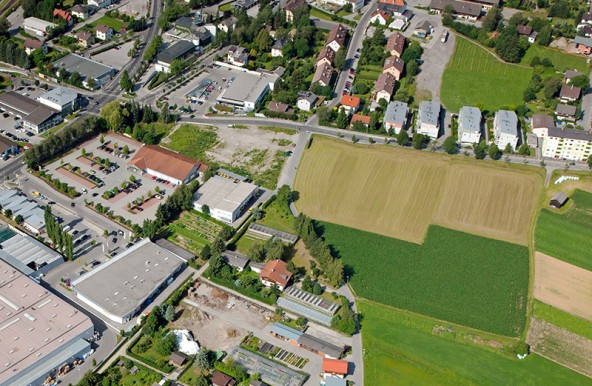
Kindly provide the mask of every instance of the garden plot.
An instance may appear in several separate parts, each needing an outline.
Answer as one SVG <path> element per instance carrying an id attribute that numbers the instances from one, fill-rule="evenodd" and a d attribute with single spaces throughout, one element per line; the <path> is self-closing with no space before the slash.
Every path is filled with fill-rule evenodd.
<path id="1" fill-rule="evenodd" d="M 204 246 L 214 241 L 223 227 L 206 218 L 196 211 L 188 211 L 181 213 L 180 217 L 168 226 L 169 232 L 168 239 L 178 245 L 198 255 Z"/>

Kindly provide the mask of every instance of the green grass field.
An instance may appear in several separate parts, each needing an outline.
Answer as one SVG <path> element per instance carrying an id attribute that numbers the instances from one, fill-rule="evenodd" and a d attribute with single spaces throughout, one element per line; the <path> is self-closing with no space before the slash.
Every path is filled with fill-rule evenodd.
<path id="1" fill-rule="evenodd" d="M 540 46 L 534 43 L 526 52 L 521 62 L 524 65 L 530 65 L 531 60 L 537 55 L 540 59 L 547 58 L 553 63 L 555 68 L 560 71 L 571 70 L 575 69 L 588 74 L 589 66 L 586 62 L 586 58 L 581 56 L 573 55 L 549 48 Z"/>
<path id="2" fill-rule="evenodd" d="M 357 295 L 367 299 L 489 332 L 509 336 L 520 336 L 525 326 L 528 278 L 528 251 L 526 247 L 464 233 L 436 226 L 431 226 L 422 245 L 412 243 L 329 223 L 318 223 L 323 229 L 323 237 L 335 250 L 346 266 L 346 275 L 351 266 L 350 281 Z"/>
<path id="3" fill-rule="evenodd" d="M 121 20 L 106 16 L 104 16 L 91 23 L 91 26 L 95 27 L 95 26 L 99 24 L 103 24 L 107 26 L 112 28 L 115 32 L 119 32 L 120 31 L 122 26 L 126 24 L 128 24 L 121 21 Z"/>
<path id="4" fill-rule="evenodd" d="M 365 301 L 359 301 L 358 306 L 364 317 L 362 331 L 363 336 L 365 384 L 370 385 L 533 385 L 590 385 L 590 379 L 584 376 L 534 354 L 529 355 L 525 360 L 521 361 L 453 340 L 455 336 L 448 339 L 431 334 L 435 323 L 399 312 L 388 307 Z"/>
<path id="5" fill-rule="evenodd" d="M 356 75 L 356 79 L 368 80 L 372 81 L 376 81 L 383 70 L 381 66 L 369 65 L 363 65 L 365 66 L 360 66 Z"/>
<path id="6" fill-rule="evenodd" d="M 592 238 L 592 194 L 577 189 L 570 198 L 575 203 L 565 214 L 559 214 L 547 209 L 542 210 L 537 221 L 535 239 L 536 250 L 588 270 L 592 270 L 592 249 L 589 242 Z"/>
<path id="7" fill-rule="evenodd" d="M 501 62 L 486 50 L 458 35 L 453 56 L 447 65 L 442 78 L 441 97 L 442 103 L 450 110 L 457 113 L 463 105 L 475 106 L 480 103 L 485 110 L 494 111 L 499 109 L 503 106 L 518 105 L 523 101 L 523 93 L 527 86 L 532 73 L 532 69 Z"/>
<path id="8" fill-rule="evenodd" d="M 533 317 L 541 319 L 586 338 L 592 339 L 592 322 L 586 320 L 560 310 L 534 299 L 533 308 Z"/>
<path id="9" fill-rule="evenodd" d="M 291 212 L 289 208 L 285 208 L 278 204 L 277 200 L 275 200 L 267 206 L 263 211 L 265 215 L 262 219 L 256 222 L 285 232 L 294 233 L 294 217 Z"/>
<path id="10" fill-rule="evenodd" d="M 201 126 L 189 124 L 182 125 L 170 135 L 167 142 L 163 144 L 166 147 L 198 160 L 207 160 L 206 151 L 212 148 L 218 143 L 217 134 L 212 128 L 205 126 Z"/>

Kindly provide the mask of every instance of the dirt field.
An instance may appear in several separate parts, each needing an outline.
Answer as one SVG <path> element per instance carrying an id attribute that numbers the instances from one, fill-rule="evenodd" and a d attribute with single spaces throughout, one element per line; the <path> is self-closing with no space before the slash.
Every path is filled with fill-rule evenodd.
<path id="1" fill-rule="evenodd" d="M 312 147 L 305 152 L 295 182 L 295 189 L 301 195 L 296 203 L 299 210 L 319 219 L 421 244 L 430 224 L 434 223 L 485 236 L 526 245 L 529 232 L 529 226 L 543 181 L 541 177 L 533 173 L 513 171 L 501 163 L 493 166 L 477 165 L 474 160 L 466 160 L 404 149 L 381 146 L 352 145 L 345 142 L 315 136 Z"/>
<path id="2" fill-rule="evenodd" d="M 532 351 L 555 362 L 591 377 L 592 377 L 592 340 L 587 339 L 545 321 L 540 320 L 536 318 L 532 318 L 527 338 L 527 342 L 530 346 Z"/>
<path id="3" fill-rule="evenodd" d="M 433 219 L 434 223 L 458 230 L 521 244 L 526 244 L 529 236 L 530 222 L 532 218 L 540 191 L 540 181 L 537 176 L 513 172 L 456 164 L 451 167 L 443 189 L 442 199 Z M 466 205 L 473 202 L 477 205 Z"/>
<path id="4" fill-rule="evenodd" d="M 592 272 L 583 269 L 546 255 L 536 251 L 535 258 L 535 272 L 534 297 L 539 300 L 554 307 L 572 314 L 592 321 Z"/>

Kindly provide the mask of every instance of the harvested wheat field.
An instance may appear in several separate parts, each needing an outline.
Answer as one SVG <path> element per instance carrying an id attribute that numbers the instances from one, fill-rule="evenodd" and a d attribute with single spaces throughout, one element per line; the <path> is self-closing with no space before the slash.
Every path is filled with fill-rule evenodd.
<path id="1" fill-rule="evenodd" d="M 545 321 L 532 317 L 526 340 L 532 351 L 544 357 L 585 375 L 592 378 L 592 340 L 585 338 Z"/>
<path id="2" fill-rule="evenodd" d="M 525 245 L 528 237 L 532 216 L 542 188 L 543 180 L 541 176 L 530 172 L 513 171 L 503 164 L 488 166 L 484 163 L 480 166 L 473 160 L 392 147 L 355 145 L 323 137 L 314 137 L 311 147 L 305 151 L 295 180 L 294 189 L 300 194 L 296 205 L 299 210 L 316 219 L 421 244 L 431 222 L 463 231 Z"/>
<path id="3" fill-rule="evenodd" d="M 535 272 L 534 297 L 539 300 L 554 307 L 572 314 L 592 321 L 592 272 L 541 253 L 536 251 L 535 256 Z"/>
<path id="4" fill-rule="evenodd" d="M 448 173 L 442 195 L 442 199 L 433 219 L 434 223 L 454 229 L 520 244 L 526 244 L 529 236 L 530 225 L 541 189 L 539 176 L 530 174 L 499 170 L 492 168 L 474 166 L 466 164 L 453 164 Z"/>

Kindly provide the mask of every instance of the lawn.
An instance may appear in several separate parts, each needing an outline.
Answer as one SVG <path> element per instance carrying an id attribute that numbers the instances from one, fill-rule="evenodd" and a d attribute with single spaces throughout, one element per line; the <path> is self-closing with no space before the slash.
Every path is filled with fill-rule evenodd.
<path id="1" fill-rule="evenodd" d="M 151 132 L 153 137 L 154 143 L 157 144 L 163 139 L 167 137 L 175 124 L 166 124 L 159 122 L 154 122 L 152 123 L 139 123 L 139 127 L 145 132 Z"/>
<path id="2" fill-rule="evenodd" d="M 573 315 L 536 300 L 534 300 L 533 307 L 533 317 L 544 320 L 588 339 L 592 339 L 592 322 L 586 320 Z"/>
<path id="3" fill-rule="evenodd" d="M 318 219 L 416 243 L 422 242 L 430 224 L 434 223 L 447 227 L 484 236 L 526 245 L 530 237 L 530 230 L 543 183 L 539 168 L 490 162 L 476 163 L 474 159 L 423 152 L 397 147 L 354 144 L 327 138 L 315 136 L 310 148 L 305 150 L 295 181 L 294 188 L 300 195 L 295 203 L 299 211 Z"/>
<path id="4" fill-rule="evenodd" d="M 537 221 L 535 240 L 536 250 L 588 270 L 592 270 L 592 249 L 589 244 L 592 237 L 592 194 L 577 189 L 570 199 L 575 202 L 564 215 L 549 209 L 542 210 Z"/>
<path id="5" fill-rule="evenodd" d="M 279 204 L 278 204 L 277 200 L 273 200 L 264 210 L 263 208 L 264 217 L 256 222 L 282 231 L 290 233 L 294 233 L 294 217 L 291 212 L 289 208 L 286 208 Z"/>
<path id="6" fill-rule="evenodd" d="M 360 66 L 356 75 L 356 79 L 375 81 L 377 80 L 379 75 L 381 74 L 383 70 L 381 66 L 369 65 L 363 65 L 365 66 Z"/>
<path id="7" fill-rule="evenodd" d="M 485 331 L 508 336 L 520 336 L 525 326 L 529 269 L 529 255 L 526 247 L 472 235 L 432 225 L 422 246 L 415 244 L 329 223 L 323 222 L 320 226 L 325 240 L 343 260 L 350 282 L 358 296 L 388 305 L 431 316 L 439 319 Z"/>
<path id="8" fill-rule="evenodd" d="M 212 127 L 187 124 L 183 124 L 169 136 L 163 145 L 173 150 L 198 160 L 207 160 L 206 151 L 211 149 L 218 144 L 217 134 Z"/>
<path id="9" fill-rule="evenodd" d="M 121 20 L 106 16 L 104 16 L 89 24 L 93 27 L 97 26 L 99 24 L 103 24 L 107 26 L 112 28 L 115 32 L 118 32 L 122 29 L 120 28 L 128 23 L 126 23 L 122 21 Z"/>
<path id="10" fill-rule="evenodd" d="M 136 362 L 132 362 L 133 366 L 137 366 L 138 372 L 132 375 L 127 368 L 121 368 L 122 377 L 118 384 L 122 386 L 150 385 L 157 383 L 163 378 L 160 374 Z M 118 363 L 119 360 L 117 360 L 113 363 Z"/>
<path id="11" fill-rule="evenodd" d="M 230 1 L 230 2 L 223 4 L 219 6 L 219 12 L 231 11 L 232 9 L 232 5 L 236 2 L 234 1 Z"/>
<path id="12" fill-rule="evenodd" d="M 495 111 L 505 106 L 517 106 L 523 102 L 523 93 L 529 82 L 533 69 L 502 62 L 495 57 L 488 51 L 457 34 L 455 50 L 453 56 L 447 65 L 442 78 L 441 97 L 442 102 L 451 112 L 458 112 L 463 105 L 475 106 L 479 104 L 484 110 Z"/>
<path id="13" fill-rule="evenodd" d="M 576 70 L 586 73 L 589 71 L 589 66 L 586 62 L 586 58 L 576 55 L 569 54 L 562 51 L 556 50 L 551 48 L 543 47 L 534 43 L 526 52 L 522 59 L 521 63 L 528 66 L 533 58 L 537 55 L 540 59 L 547 58 L 553 63 L 555 68 L 560 71 L 571 70 L 577 69 Z"/>
<path id="14" fill-rule="evenodd" d="M 370 385 L 493 385 L 590 385 L 590 379 L 534 354 L 529 355 L 524 361 L 509 358 L 477 347 L 436 336 L 432 332 L 435 323 L 423 320 L 414 316 L 401 313 L 388 307 L 360 300 L 358 305 L 364 317 L 362 331 L 363 336 L 365 384 Z"/>

